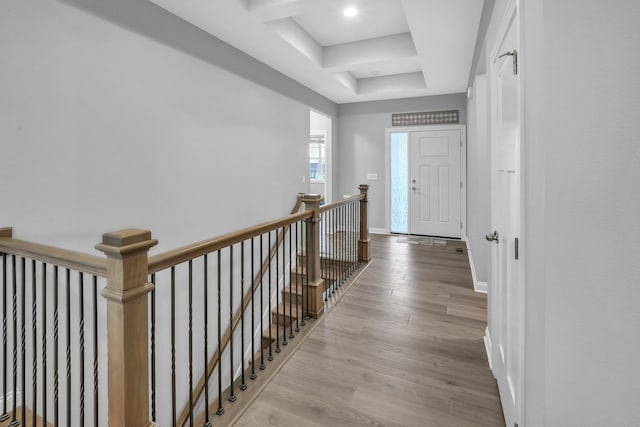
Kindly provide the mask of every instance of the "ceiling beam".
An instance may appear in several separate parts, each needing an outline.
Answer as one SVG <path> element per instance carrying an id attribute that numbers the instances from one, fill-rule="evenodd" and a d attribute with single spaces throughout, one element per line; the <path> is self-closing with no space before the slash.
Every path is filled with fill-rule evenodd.
<path id="1" fill-rule="evenodd" d="M 316 12 L 332 8 L 339 7 L 344 4 L 344 0 L 245 0 L 249 11 L 263 22 L 267 22 Z"/>
<path id="2" fill-rule="evenodd" d="M 324 56 L 323 67 L 328 70 L 339 71 L 348 70 L 354 66 L 371 63 L 377 63 L 407 57 L 415 57 L 417 53 L 410 33 L 405 33 L 394 35 L 381 37 L 326 47 L 324 49 Z"/>
<path id="3" fill-rule="evenodd" d="M 425 89 L 427 86 L 422 72 L 415 72 L 413 73 L 408 73 L 385 76 L 366 78 L 358 80 L 358 89 L 357 94 L 362 95 L 377 94 L 381 93 L 402 91 L 406 90 Z"/>
<path id="4" fill-rule="evenodd" d="M 322 66 L 323 60 L 323 49 L 296 21 L 291 18 L 285 18 L 267 23 L 267 26 L 280 36 L 284 40 L 297 50 L 319 66 Z"/>

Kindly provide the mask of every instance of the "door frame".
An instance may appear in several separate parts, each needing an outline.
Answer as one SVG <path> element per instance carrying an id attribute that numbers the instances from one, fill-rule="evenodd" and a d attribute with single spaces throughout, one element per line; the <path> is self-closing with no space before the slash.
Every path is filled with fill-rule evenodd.
<path id="1" fill-rule="evenodd" d="M 519 155 L 519 174 L 520 180 L 518 184 L 520 193 L 519 202 L 519 259 L 521 295 L 518 308 L 521 330 L 518 344 L 520 357 L 518 363 L 521 368 L 518 381 L 519 385 L 517 392 L 519 399 L 518 414 L 513 414 L 522 426 L 525 422 L 525 404 L 526 400 L 524 383 L 526 366 L 525 345 L 525 335 L 526 327 L 525 322 L 526 292 L 525 285 L 526 255 L 525 248 L 526 244 L 525 209 L 525 143 L 525 95 L 524 86 L 525 70 L 522 51 L 523 45 L 523 8 L 520 0 L 509 0 L 503 16 L 498 27 L 497 35 L 488 57 L 489 82 L 488 93 L 490 100 L 489 118 L 490 122 L 491 159 L 491 221 L 493 226 L 496 181 L 494 172 L 495 152 L 495 132 L 497 120 L 496 114 L 497 102 L 497 70 L 496 61 L 509 29 L 512 22 L 516 25 L 516 35 L 518 47 L 519 101 L 519 136 L 520 140 Z M 488 291 L 488 323 L 485 334 L 485 344 L 491 369 L 494 375 L 498 380 L 500 361 L 500 351 L 492 339 L 490 325 L 495 323 L 494 318 L 499 315 L 494 293 L 495 271 L 497 251 L 492 247 L 491 256 L 491 264 Z M 510 397 L 509 390 L 498 390 L 501 398 Z M 492 228 L 487 233 L 493 232 Z M 505 421 L 507 416 L 505 412 Z"/>
<path id="2" fill-rule="evenodd" d="M 390 234 L 391 207 L 390 184 L 390 135 L 393 133 L 404 133 L 436 131 L 447 131 L 458 130 L 460 131 L 462 143 L 460 155 L 460 178 L 462 182 L 462 186 L 460 196 L 460 210 L 462 226 L 460 240 L 465 240 L 467 236 L 467 205 L 466 201 L 467 197 L 466 193 L 467 189 L 467 144 L 466 125 L 431 125 L 429 126 L 402 126 L 385 128 L 385 227 L 384 234 Z M 411 215 L 409 211 L 409 224 Z"/>
<path id="3" fill-rule="evenodd" d="M 334 127 L 334 121 L 332 116 L 321 112 L 315 109 L 309 108 L 310 114 L 313 113 L 326 118 L 329 122 L 329 129 L 326 130 L 322 129 L 313 129 L 309 122 L 309 136 L 314 133 L 323 133 L 325 136 L 325 156 L 326 168 L 325 191 L 325 203 L 331 203 L 333 200 L 333 154 L 332 139 Z M 307 142 L 307 175 L 309 174 L 308 169 L 309 157 L 308 153 L 310 149 Z M 309 189 L 311 184 L 311 179 L 309 175 L 308 180 Z"/>

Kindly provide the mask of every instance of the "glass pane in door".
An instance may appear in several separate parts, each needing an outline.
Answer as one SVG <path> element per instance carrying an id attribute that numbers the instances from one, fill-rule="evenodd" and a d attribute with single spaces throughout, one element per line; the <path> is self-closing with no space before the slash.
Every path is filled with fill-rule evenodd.
<path id="1" fill-rule="evenodd" d="M 391 212 L 390 231 L 394 233 L 409 233 L 408 221 L 408 133 L 394 133 L 390 135 L 390 172 L 391 182 L 390 186 L 391 200 Z"/>

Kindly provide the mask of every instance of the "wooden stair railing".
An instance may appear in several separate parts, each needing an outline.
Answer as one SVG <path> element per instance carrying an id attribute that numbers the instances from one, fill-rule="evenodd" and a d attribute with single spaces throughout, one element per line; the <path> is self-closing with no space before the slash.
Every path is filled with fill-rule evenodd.
<path id="1" fill-rule="evenodd" d="M 367 186 L 360 186 L 361 194 L 330 205 L 320 206 L 320 197 L 312 195 L 299 196 L 293 215 L 149 257 L 148 250 L 157 243 L 149 231 L 132 229 L 106 233 L 96 248 L 106 254 L 105 258 L 14 239 L 11 228 L 0 228 L 0 262 L 3 297 L 3 341 L 2 356 L 4 408 L 0 408 L 0 422 L 18 423 L 17 409 L 25 420 L 29 409 L 33 426 L 84 421 L 86 416 L 98 424 L 99 417 L 106 414 L 110 426 L 152 426 L 156 424 L 154 355 L 156 285 L 149 280 L 150 275 L 189 264 L 189 399 L 192 405 L 199 400 L 216 367 L 221 376 L 220 356 L 228 345 L 233 349 L 234 331 L 244 324 L 244 313 L 251 304 L 253 335 L 254 293 L 259 288 L 264 293 L 263 275 L 267 274 L 275 257 L 277 279 L 273 294 L 269 293 L 268 303 L 271 308 L 271 295 L 275 295 L 276 303 L 269 317 L 286 341 L 286 328 L 292 333 L 293 321 L 322 315 L 325 300 L 335 286 L 356 268 L 359 261 L 369 261 L 369 246 L 366 217 Z M 203 368 L 203 374 L 194 386 L 191 362 L 191 261 L 217 251 L 219 259 L 221 249 L 229 249 L 229 320 L 223 340 L 220 334 L 220 310 L 218 310 L 218 348 Z M 275 230 L 276 240 L 264 260 L 258 260 L 257 272 L 239 299 L 233 299 L 233 248 L 264 235 L 271 237 Z M 25 390 L 26 354 L 33 357 L 32 402 L 26 402 L 24 392 L 20 404 L 7 409 L 8 397 L 12 387 L 15 395 L 21 373 L 21 390 Z M 295 253 L 296 265 L 288 274 L 284 273 L 286 240 L 288 234 L 289 263 L 292 263 L 292 226 L 304 230 L 305 250 Z M 98 354 L 107 351 L 108 408 L 104 408 L 103 383 L 98 384 L 99 373 Z M 107 278 L 102 293 L 106 307 L 106 324 L 98 324 L 98 284 L 102 282 Z M 70 286 L 77 286 L 80 302 L 74 303 L 78 323 L 71 323 L 69 311 Z M 187 420 L 184 409 L 178 418 L 176 412 L 175 371 L 173 381 L 173 420 L 162 419 L 162 424 L 183 423 Z M 344 247 L 333 252 L 334 258 L 321 259 L 321 244 Z M 231 398 L 233 394 L 236 364 L 231 350 L 229 367 Z M 331 224 L 333 240 L 323 242 L 327 237 L 321 234 L 321 220 Z M 281 246 L 284 282 L 281 287 L 278 269 L 278 251 Z M 304 294 L 293 289 L 294 275 L 297 281 L 304 281 Z M 244 352 L 250 347 L 242 346 L 241 353 L 243 391 L 245 366 Z M 26 319 L 26 298 L 30 298 L 33 319 Z M 349 223 L 339 242 L 338 221 Z M 67 328 L 66 343 L 59 342 L 58 329 Z M 106 345 L 98 345 L 98 334 L 106 329 Z M 349 254 L 351 262 L 335 259 L 337 253 Z M 51 296 L 46 292 L 53 292 L 54 306 L 47 311 L 46 302 Z M 220 265 L 218 261 L 218 307 L 220 307 Z M 85 301 L 93 301 L 88 316 L 84 314 Z M 69 327 L 79 341 L 70 345 Z M 81 385 L 79 391 L 71 388 L 71 377 Z M 80 364 L 79 370 L 71 371 L 70 360 Z M 66 348 L 66 362 L 57 352 Z M 305 203 L 306 211 L 298 212 L 300 203 Z M 195 418 L 191 405 L 185 412 Z M 7 304 L 14 314 L 12 319 L 7 314 Z M 47 406 L 55 407 L 54 413 L 47 414 Z M 44 371 L 39 380 L 36 366 Z M 46 382 L 53 374 L 54 384 Z M 27 323 L 33 330 L 25 333 Z M 92 276 L 94 280 L 85 280 L 85 275 Z M 253 355 L 251 370 L 256 366 Z M 244 263 L 239 271 L 244 276 Z M 93 355 L 93 371 L 89 363 Z M 208 407 L 203 416 L 209 417 Z M 25 403 L 34 403 L 30 409 Z"/>
<path id="2" fill-rule="evenodd" d="M 234 317 L 232 324 L 225 332 L 222 339 L 222 348 L 215 351 L 207 365 L 207 371 L 200 377 L 192 394 L 192 401 L 197 402 L 203 392 L 205 385 L 205 378 L 209 377 L 213 373 L 221 353 L 225 350 L 229 342 L 232 332 L 240 322 L 241 318 L 241 313 L 239 310 Z M 246 294 L 243 299 L 241 310 L 246 310 L 249 306 L 251 302 L 252 291 L 254 291 L 258 288 L 270 262 L 276 252 L 276 247 L 280 245 L 285 235 L 281 235 L 269 250 L 268 258 L 263 261 L 260 269 L 253 279 L 252 284 L 252 288 L 248 289 Z M 180 413 L 176 425 L 183 426 L 188 419 L 189 413 L 189 403 L 187 402 Z M 299 194 L 290 214 L 298 213 L 303 203 L 302 198 L 302 194 Z M 284 227 L 289 230 L 290 225 Z"/>

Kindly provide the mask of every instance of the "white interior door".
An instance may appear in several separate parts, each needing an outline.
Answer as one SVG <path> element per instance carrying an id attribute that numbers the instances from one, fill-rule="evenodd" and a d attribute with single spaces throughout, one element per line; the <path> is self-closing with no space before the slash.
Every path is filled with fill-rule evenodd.
<path id="1" fill-rule="evenodd" d="M 495 237 L 492 253 L 492 283 L 490 287 L 490 332 L 493 343 L 492 365 L 498 384 L 507 426 L 522 425 L 523 363 L 523 345 L 524 341 L 523 318 L 524 305 L 521 273 L 522 269 L 519 251 L 521 230 L 521 159 L 520 155 L 521 121 L 520 98 L 521 94 L 519 70 L 514 67 L 519 49 L 517 10 L 514 6 L 513 12 L 504 26 L 504 36 L 496 47 L 492 70 L 493 78 L 493 102 L 492 115 L 493 119 L 492 164 L 492 223 Z"/>
<path id="2" fill-rule="evenodd" d="M 461 219 L 461 151 L 462 139 L 461 130 L 436 130 L 432 131 L 410 132 L 410 170 L 409 174 L 410 182 L 410 233 L 425 235 L 460 238 L 462 226 Z"/>

